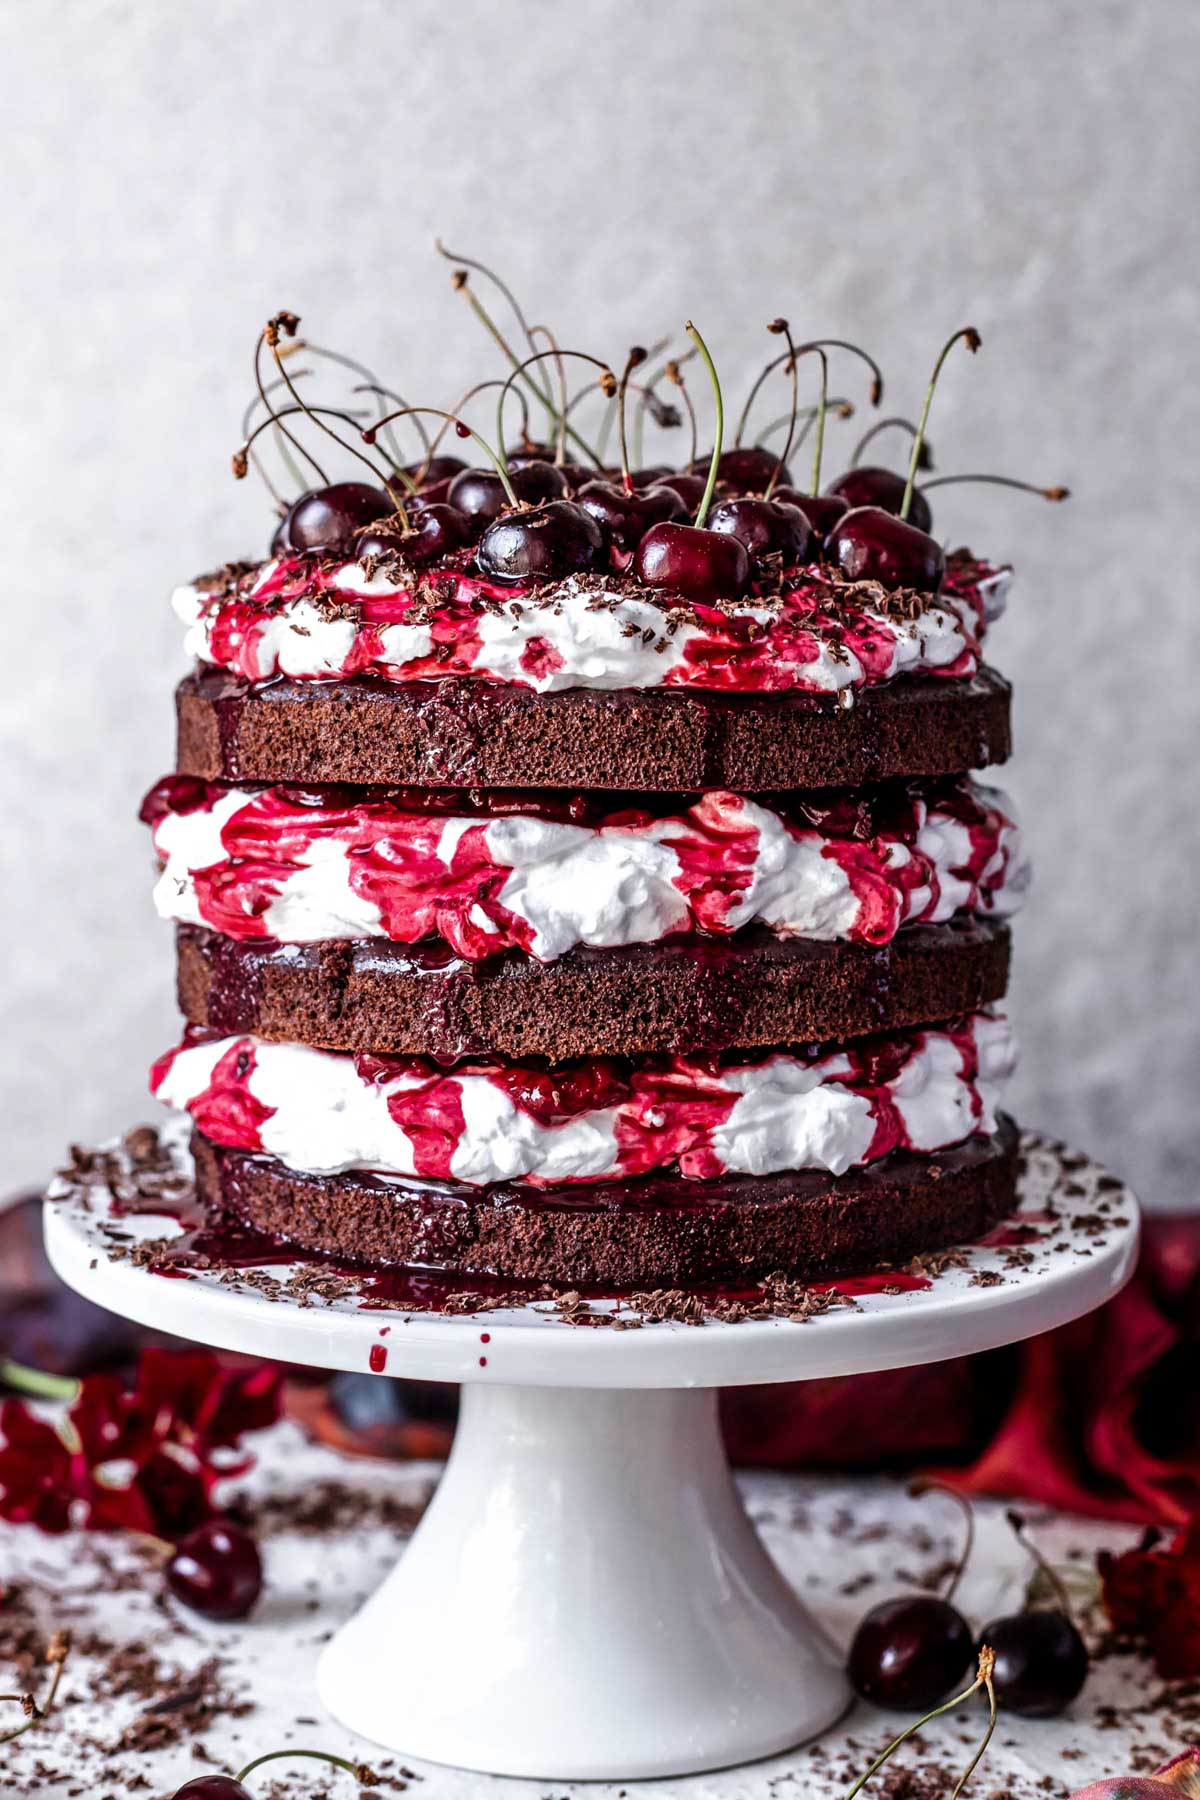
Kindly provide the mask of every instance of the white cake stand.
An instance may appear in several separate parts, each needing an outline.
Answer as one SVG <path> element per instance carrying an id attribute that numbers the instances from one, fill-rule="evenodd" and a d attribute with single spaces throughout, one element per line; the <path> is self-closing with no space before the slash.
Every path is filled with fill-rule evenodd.
<path id="1" fill-rule="evenodd" d="M 397 1753 L 494 1773 L 558 1780 L 682 1775 L 747 1761 L 788 1748 L 832 1724 L 850 1698 L 838 1659 L 769 1559 L 739 1501 L 717 1428 L 717 1386 L 827 1377 L 923 1363 L 1006 1344 L 1076 1318 L 1115 1294 L 1132 1270 L 1137 1244 L 1137 1203 L 1093 1164 L 1080 1161 L 1065 1181 L 1056 1157 L 1034 1144 L 1022 1180 L 1022 1214 L 1042 1231 L 1023 1267 L 983 1246 L 925 1290 L 864 1297 L 857 1306 L 793 1321 L 587 1329 L 535 1308 L 458 1317 L 366 1310 L 347 1299 L 302 1306 L 208 1274 L 172 1281 L 110 1257 L 113 1226 L 93 1191 L 47 1205 L 46 1246 L 57 1273 L 89 1299 L 144 1324 L 226 1348 L 314 1366 L 463 1383 L 459 1432 L 433 1503 L 393 1573 L 323 1651 L 317 1678 L 323 1702 L 343 1724 Z M 160 1216 L 120 1220 L 122 1231 L 158 1237 L 174 1228 Z M 979 1271 L 999 1269 L 999 1284 L 979 1284 Z"/>

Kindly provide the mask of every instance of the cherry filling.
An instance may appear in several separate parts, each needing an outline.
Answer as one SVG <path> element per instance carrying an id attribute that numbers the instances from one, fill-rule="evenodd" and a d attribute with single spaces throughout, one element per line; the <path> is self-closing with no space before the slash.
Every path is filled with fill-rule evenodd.
<path id="1" fill-rule="evenodd" d="M 311 942 L 326 937 L 384 937 L 403 944 L 439 937 L 472 962 L 515 948 L 550 961 L 575 943 L 651 942 L 689 931 L 725 936 L 759 920 L 781 933 L 885 944 L 904 924 L 938 922 L 964 910 L 993 910 L 1014 873 L 1015 833 L 996 795 L 969 782 L 892 783 L 865 790 L 745 797 L 719 791 L 695 796 L 283 787 L 242 789 L 172 775 L 152 789 L 141 808 L 165 867 L 157 900 L 165 915 L 212 928 L 232 938 Z"/>
<path id="2" fill-rule="evenodd" d="M 536 1060 L 471 1059 L 443 1066 L 427 1058 L 343 1054 L 241 1037 L 222 1039 L 194 1026 L 151 1070 L 151 1091 L 189 1112 L 204 1135 L 223 1146 L 278 1155 L 289 1167 L 327 1171 L 361 1166 L 485 1186 L 510 1178 L 537 1186 L 621 1180 L 671 1168 L 690 1180 L 818 1166 L 837 1174 L 900 1150 L 937 1151 L 992 1126 L 985 1085 L 1007 1073 L 1012 1053 L 1003 1021 L 981 1016 L 934 1029 L 881 1035 L 840 1047 L 803 1045 L 775 1053 L 587 1059 L 555 1065 Z"/>

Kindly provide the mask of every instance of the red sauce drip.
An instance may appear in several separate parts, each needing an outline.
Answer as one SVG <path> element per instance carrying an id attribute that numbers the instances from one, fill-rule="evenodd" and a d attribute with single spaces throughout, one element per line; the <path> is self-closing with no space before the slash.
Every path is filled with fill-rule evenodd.
<path id="1" fill-rule="evenodd" d="M 388 1356 L 387 1348 L 381 1344 L 376 1344 L 371 1346 L 368 1359 L 371 1372 L 376 1373 L 382 1373 L 386 1368 Z"/>

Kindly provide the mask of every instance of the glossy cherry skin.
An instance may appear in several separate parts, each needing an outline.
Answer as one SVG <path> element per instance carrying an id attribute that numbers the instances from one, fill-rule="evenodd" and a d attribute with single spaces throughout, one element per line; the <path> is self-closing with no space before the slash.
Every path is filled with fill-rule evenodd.
<path id="1" fill-rule="evenodd" d="M 179 1541 L 165 1567 L 165 1577 L 170 1590 L 186 1605 L 210 1619 L 229 1621 L 246 1618 L 260 1595 L 263 1579 L 262 1564 L 256 1542 L 248 1532 L 227 1520 L 217 1519 L 201 1524 Z"/>
<path id="2" fill-rule="evenodd" d="M 482 573 L 494 582 L 512 583 L 560 578 L 593 568 L 603 558 L 604 538 L 600 525 L 582 506 L 568 500 L 553 500 L 526 511 L 510 511 L 492 522 L 482 535 L 475 558 Z"/>
<path id="3" fill-rule="evenodd" d="M 743 593 L 750 580 L 750 556 L 737 537 L 674 522 L 655 525 L 643 537 L 634 556 L 633 571 L 639 581 L 648 587 L 669 591 L 703 603 L 722 598 L 731 598 Z"/>
<path id="4" fill-rule="evenodd" d="M 772 499 L 798 507 L 805 515 L 818 538 L 824 539 L 849 508 L 845 500 L 833 495 L 807 495 L 793 488 L 781 486 L 774 490 Z"/>
<path id="5" fill-rule="evenodd" d="M 718 481 L 743 494 L 763 494 L 778 471 L 778 482 L 790 486 L 792 478 L 786 466 L 781 469 L 779 456 L 764 447 L 752 446 L 733 446 L 722 452 L 718 462 Z M 704 456 L 689 465 L 689 472 L 706 478 L 710 464 L 710 456 Z"/>
<path id="6" fill-rule="evenodd" d="M 393 502 L 382 488 L 356 482 L 345 482 L 307 492 L 294 502 L 277 534 L 293 553 L 337 553 L 348 551 L 358 533 L 368 524 L 392 512 Z"/>
<path id="7" fill-rule="evenodd" d="M 880 1603 L 865 1615 L 855 1634 L 849 1654 L 847 1671 L 851 1684 L 860 1695 L 878 1705 L 921 1715 L 935 1706 L 966 1673 L 974 1657 L 972 1634 L 965 1620 L 952 1603 L 932 1595 L 910 1594 Z"/>
<path id="8" fill-rule="evenodd" d="M 205 1775 L 191 1779 L 174 1792 L 173 1800 L 253 1800 L 249 1790 L 233 1778 L 226 1775 Z"/>
<path id="9" fill-rule="evenodd" d="M 841 517 L 825 540 L 825 554 L 852 580 L 876 580 L 889 589 L 907 588 L 932 594 L 940 587 L 945 571 L 945 556 L 937 541 L 916 527 L 877 507 L 857 507 Z"/>
<path id="10" fill-rule="evenodd" d="M 467 469 L 453 479 L 447 491 L 448 502 L 479 522 L 487 522 L 498 518 L 511 504 L 499 475 L 493 470 Z M 525 465 L 513 467 L 510 474 L 511 485 L 519 500 L 532 504 L 564 497 L 568 491 L 568 482 L 562 471 L 549 462 L 533 461 Z"/>
<path id="11" fill-rule="evenodd" d="M 743 543 L 752 558 L 778 552 L 789 565 L 808 560 L 814 546 L 814 536 L 808 519 L 800 509 L 787 503 L 751 497 L 721 500 L 710 511 L 705 525 L 708 530 L 733 536 Z"/>
<path id="12" fill-rule="evenodd" d="M 861 466 L 848 471 L 827 486 L 826 494 L 843 498 L 850 508 L 876 507 L 899 516 L 907 484 L 907 477 L 881 467 Z M 923 531 L 928 532 L 932 529 L 932 514 L 928 501 L 918 489 L 914 488 L 907 521 Z"/>
<path id="13" fill-rule="evenodd" d="M 641 491 L 653 486 L 662 485 L 666 479 L 674 476 L 677 472 L 669 465 L 650 465 L 633 472 L 631 477 L 634 487 Z"/>
<path id="14" fill-rule="evenodd" d="M 1074 1623 L 1058 1608 L 1029 1610 L 990 1623 L 980 1635 L 979 1644 L 990 1646 L 996 1653 L 994 1684 L 1001 1708 L 1028 1717 L 1055 1717 L 1079 1695 L 1090 1667 L 1087 1649 Z"/>
<path id="15" fill-rule="evenodd" d="M 413 567 L 426 567 L 469 543 L 473 534 L 470 520 L 456 508 L 443 502 L 413 507 L 409 513 L 412 528 L 406 533 L 395 520 L 396 530 L 374 525 L 367 528 L 356 541 L 354 553 L 356 558 L 400 554 Z"/>
<path id="16" fill-rule="evenodd" d="M 576 495 L 576 502 L 594 517 L 613 543 L 625 550 L 633 550 L 651 525 L 687 518 L 687 505 L 676 493 L 664 487 L 651 487 L 643 492 L 627 494 L 621 485 L 604 481 L 592 481 L 583 486 Z"/>

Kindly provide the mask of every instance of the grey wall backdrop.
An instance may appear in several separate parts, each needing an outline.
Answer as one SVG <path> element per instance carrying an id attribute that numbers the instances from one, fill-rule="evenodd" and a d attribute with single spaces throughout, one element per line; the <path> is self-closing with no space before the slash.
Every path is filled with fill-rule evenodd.
<path id="1" fill-rule="evenodd" d="M 170 932 L 152 917 L 149 843 L 133 817 L 142 791 L 172 757 L 171 687 L 184 665 L 166 597 L 172 582 L 263 544 L 268 519 L 259 492 L 228 477 L 254 333 L 271 310 L 294 307 L 314 334 L 355 349 L 410 389 L 441 401 L 490 367 L 486 346 L 431 250 L 434 233 L 499 263 L 536 313 L 609 357 L 696 314 L 736 394 L 765 353 L 768 317 L 866 340 L 886 363 L 897 404 L 912 408 L 941 337 L 967 319 L 983 332 L 984 352 L 949 368 L 932 433 L 943 468 L 999 468 L 1074 487 L 1069 508 L 965 490 L 939 504 L 939 527 L 1018 564 L 1020 581 L 992 655 L 1016 680 L 1019 753 L 1007 783 L 1023 807 L 1039 880 L 1020 932 L 1014 1005 L 1027 1049 L 1017 1097 L 1025 1117 L 1098 1151 L 1160 1205 L 1197 1200 L 1196 672 L 1200 659 L 1196 217 L 1200 12 L 1175 0 L 905 0 L 904 5 L 796 0 L 456 0 L 455 5 L 352 0 L 5 3 L 0 28 L 6 91 L 2 132 L 4 536 L 3 872 L 0 935 L 7 967 L 0 1034 L 4 1187 L 39 1181 L 64 1146 L 146 1115 L 144 1066 L 173 1036 Z"/>

